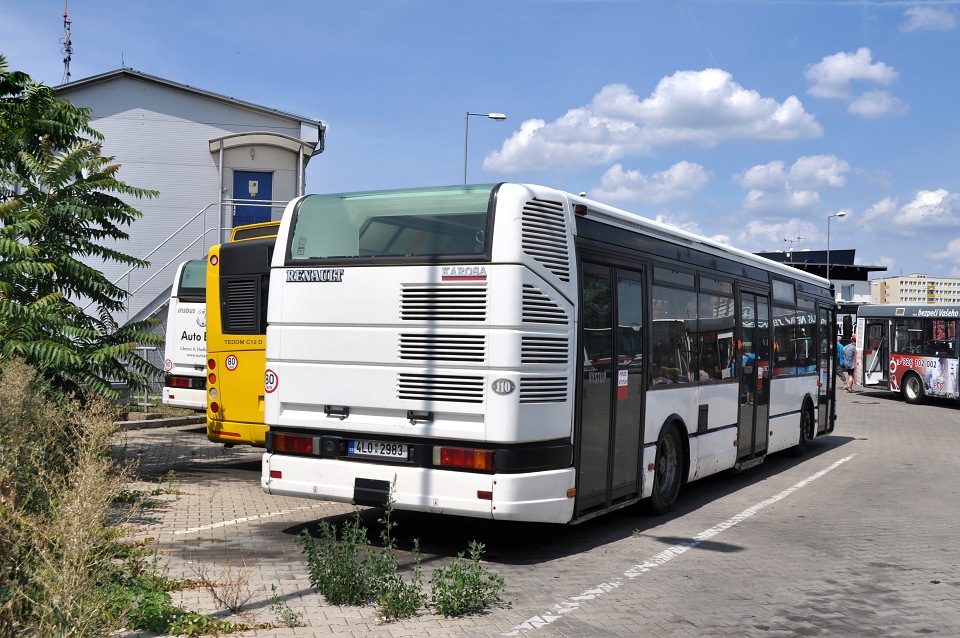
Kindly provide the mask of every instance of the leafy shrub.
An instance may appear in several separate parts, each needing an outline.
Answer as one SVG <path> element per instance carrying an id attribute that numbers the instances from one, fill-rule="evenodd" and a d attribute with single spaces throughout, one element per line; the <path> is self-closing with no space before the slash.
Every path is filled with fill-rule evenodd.
<path id="1" fill-rule="evenodd" d="M 432 577 L 431 606 L 439 613 L 445 616 L 459 616 L 477 613 L 499 600 L 500 594 L 505 589 L 505 583 L 501 576 L 488 574 L 480 562 L 485 546 L 477 541 L 471 541 L 469 547 L 470 559 L 466 560 L 462 551 L 449 567 L 440 567 L 435 570 Z"/>

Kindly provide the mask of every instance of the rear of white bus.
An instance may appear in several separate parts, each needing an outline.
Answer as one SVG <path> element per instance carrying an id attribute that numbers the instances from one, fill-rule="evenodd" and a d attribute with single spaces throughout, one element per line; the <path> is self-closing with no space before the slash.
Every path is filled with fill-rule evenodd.
<path id="1" fill-rule="evenodd" d="M 390 497 L 398 509 L 512 520 L 567 522 L 573 517 L 575 481 L 572 447 L 575 285 L 568 203 L 557 191 L 512 185 L 455 187 L 307 197 L 292 202 L 284 213 L 271 273 L 265 381 L 265 421 L 269 428 L 261 482 L 266 492 L 380 506 Z"/>
<path id="2" fill-rule="evenodd" d="M 164 385 L 162 393 L 162 401 L 166 406 L 206 411 L 206 322 L 205 279 L 206 259 L 182 262 L 177 270 L 169 303 L 166 328 L 164 367 Z"/>

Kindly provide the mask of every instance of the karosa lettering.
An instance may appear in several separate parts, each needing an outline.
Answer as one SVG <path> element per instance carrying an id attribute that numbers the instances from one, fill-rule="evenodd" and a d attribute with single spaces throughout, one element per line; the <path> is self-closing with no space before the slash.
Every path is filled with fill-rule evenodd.
<path id="1" fill-rule="evenodd" d="M 446 266 L 441 268 L 441 277 L 486 277 L 487 273 L 486 268 L 482 266 Z"/>

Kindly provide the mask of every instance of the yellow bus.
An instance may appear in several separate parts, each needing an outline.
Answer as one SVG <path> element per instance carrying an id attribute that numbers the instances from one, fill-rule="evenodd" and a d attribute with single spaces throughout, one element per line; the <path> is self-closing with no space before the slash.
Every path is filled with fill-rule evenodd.
<path id="1" fill-rule="evenodd" d="M 207 435 L 209 440 L 229 446 L 240 444 L 264 447 L 266 427 L 263 422 L 266 314 L 270 264 L 279 221 L 235 227 L 229 243 L 212 246 L 208 254 L 206 275 L 207 295 Z"/>

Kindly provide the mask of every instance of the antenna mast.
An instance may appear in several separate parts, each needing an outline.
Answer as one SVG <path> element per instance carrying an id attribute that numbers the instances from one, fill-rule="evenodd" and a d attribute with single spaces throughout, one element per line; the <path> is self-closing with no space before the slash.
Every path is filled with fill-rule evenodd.
<path id="1" fill-rule="evenodd" d="M 806 238 L 801 237 L 798 232 L 796 239 L 784 238 L 784 241 L 787 242 L 789 247 L 787 253 L 787 258 L 792 260 L 794 251 L 793 247 L 794 243 L 798 243 Z"/>
<path id="2" fill-rule="evenodd" d="M 65 37 L 62 41 L 63 46 L 62 48 L 64 67 L 63 83 L 69 83 L 71 76 L 69 69 L 73 51 L 71 37 L 71 23 L 67 13 L 67 0 L 64 0 L 64 10 L 63 17 L 64 21 Z"/>

